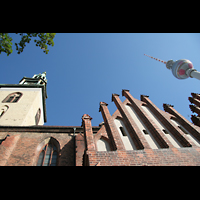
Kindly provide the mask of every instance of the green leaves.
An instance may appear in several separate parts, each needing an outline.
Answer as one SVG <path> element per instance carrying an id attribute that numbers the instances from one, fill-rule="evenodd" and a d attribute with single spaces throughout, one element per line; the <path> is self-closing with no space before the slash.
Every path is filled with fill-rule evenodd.
<path id="1" fill-rule="evenodd" d="M 7 34 L 9 33 L 0 33 L 0 55 L 2 51 L 3 52 L 7 53 L 7 57 L 8 56 L 12 53 L 13 50 L 12 49 L 12 38 Z"/>
<path id="2" fill-rule="evenodd" d="M 44 50 L 43 52 L 47 54 L 48 54 L 48 50 L 49 52 L 47 45 L 45 44 L 51 45 L 49 46 L 54 46 L 53 38 L 55 37 L 55 33 L 45 33 L 47 34 L 43 33 L 39 33 L 41 34 L 38 34 L 38 36 L 40 39 L 41 40 L 37 40 L 37 42 L 36 46 L 40 46 L 40 48 Z"/>
<path id="3" fill-rule="evenodd" d="M 38 46 L 42 49 L 44 53 L 48 54 L 49 51 L 47 45 L 52 46 L 54 46 L 54 42 L 53 40 L 56 34 L 57 33 L 20 33 L 21 38 L 21 40 L 19 43 L 15 43 L 16 50 L 19 51 L 16 53 L 20 54 L 24 49 L 26 45 L 26 43 L 30 43 L 32 37 L 36 37 L 37 38 L 33 40 L 36 44 L 36 46 Z M 12 38 L 7 34 L 9 33 L 0 33 L 0 55 L 2 51 L 3 52 L 7 53 L 7 56 L 11 54 L 13 50 L 12 49 L 12 42 L 11 44 Z M 15 33 L 18 34 L 20 34 L 19 33 Z"/>

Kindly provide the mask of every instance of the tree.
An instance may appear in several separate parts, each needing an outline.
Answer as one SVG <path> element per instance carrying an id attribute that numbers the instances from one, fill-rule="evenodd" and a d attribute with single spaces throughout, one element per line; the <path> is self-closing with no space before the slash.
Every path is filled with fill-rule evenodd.
<path id="1" fill-rule="evenodd" d="M 22 51 L 23 53 L 24 47 L 27 45 L 25 44 L 30 42 L 32 37 L 35 37 L 34 41 L 36 44 L 36 46 L 38 46 L 42 49 L 44 53 L 48 54 L 48 49 L 47 44 L 50 46 L 54 46 L 54 42 L 53 40 L 56 34 L 57 33 L 15 33 L 21 35 L 21 39 L 19 43 L 15 43 L 16 49 L 18 52 L 16 53 L 20 54 Z M 7 57 L 8 56 L 13 52 L 12 47 L 12 39 L 9 35 L 8 33 L 0 33 L 0 55 L 2 51 L 3 52 L 7 53 Z M 40 38 L 35 38 L 38 37 Z"/>

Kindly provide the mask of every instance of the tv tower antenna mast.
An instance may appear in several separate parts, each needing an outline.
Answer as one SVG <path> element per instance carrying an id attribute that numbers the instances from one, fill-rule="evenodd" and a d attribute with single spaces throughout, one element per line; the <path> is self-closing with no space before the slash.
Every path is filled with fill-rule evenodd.
<path id="1" fill-rule="evenodd" d="M 151 56 L 144 54 L 146 56 L 152 58 L 165 64 L 166 64 L 167 69 L 171 70 L 173 75 L 178 79 L 185 79 L 189 77 L 199 79 L 200 81 L 200 72 L 199 72 L 195 69 L 194 68 L 192 62 L 186 59 L 182 59 L 174 61 L 172 60 L 168 60 L 167 62 L 157 58 L 155 58 Z"/>

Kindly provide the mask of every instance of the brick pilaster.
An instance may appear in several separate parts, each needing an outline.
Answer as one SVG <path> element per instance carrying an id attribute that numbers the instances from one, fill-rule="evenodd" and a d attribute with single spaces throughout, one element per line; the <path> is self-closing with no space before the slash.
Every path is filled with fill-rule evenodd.
<path id="1" fill-rule="evenodd" d="M 125 106 L 121 101 L 118 94 L 112 94 L 112 102 L 113 100 L 116 106 L 120 112 L 125 122 L 126 127 L 129 132 L 130 135 L 137 149 L 139 149 L 150 148 L 149 144 L 148 144 L 140 130 L 137 126 L 136 124 L 127 110 Z"/>
<path id="2" fill-rule="evenodd" d="M 164 148 L 173 147 L 173 146 L 170 142 L 165 136 L 163 132 L 159 129 L 152 119 L 146 115 L 146 114 L 137 104 L 135 100 L 131 94 L 130 95 L 129 90 L 122 90 L 122 96 L 125 96 L 130 102 L 133 108 L 142 121 L 153 136 L 157 142 L 160 146 L 162 148 Z"/>
<path id="3" fill-rule="evenodd" d="M 3 148 L 1 150 L 0 162 L 0 166 L 8 165 L 10 164 L 8 164 L 10 160 L 9 159 L 12 154 L 13 150 L 14 150 L 17 144 L 19 139 L 21 138 L 21 134 L 15 134 L 17 135 L 12 135 L 7 137 L 1 144 L 1 145 Z M 8 135 L 8 132 L 5 134 Z"/>
<path id="4" fill-rule="evenodd" d="M 84 129 L 85 141 L 86 150 L 96 150 L 95 147 L 94 139 L 93 138 L 93 134 L 91 122 L 92 118 L 87 114 L 84 114 L 82 118 L 82 125 Z"/>
<path id="5" fill-rule="evenodd" d="M 190 102 L 198 106 L 199 108 L 200 106 L 200 101 L 195 98 L 191 97 L 188 98 Z"/>
<path id="6" fill-rule="evenodd" d="M 191 93 L 191 95 L 194 96 L 192 97 L 197 99 L 200 100 L 200 94 L 195 93 Z"/>
<path id="7" fill-rule="evenodd" d="M 148 107 L 160 121 L 170 132 L 180 143 L 183 147 L 190 147 L 191 145 L 183 136 L 183 134 L 179 133 L 182 131 L 178 129 L 179 128 L 175 126 L 171 120 L 167 119 L 163 114 L 163 113 L 159 111 L 161 110 L 156 107 L 158 106 L 155 106 L 147 96 L 143 95 L 141 95 L 141 100 L 146 103 L 147 103 Z"/>
<path id="8" fill-rule="evenodd" d="M 100 106 L 99 111 L 101 111 L 103 119 L 104 119 L 105 125 L 107 132 L 109 138 L 113 147 L 112 149 L 117 150 L 125 150 L 124 144 L 123 143 L 121 139 L 118 131 L 116 127 L 113 119 L 107 107 L 108 104 L 104 102 L 100 102 Z"/>
<path id="9" fill-rule="evenodd" d="M 191 123 L 176 111 L 173 107 L 166 104 L 162 105 L 164 106 L 164 110 L 169 113 L 175 116 L 180 124 L 189 132 L 199 141 L 200 141 L 200 129 Z"/>
<path id="10" fill-rule="evenodd" d="M 200 117 L 198 117 L 195 115 L 191 115 L 191 119 L 194 124 L 198 126 L 200 126 Z"/>
<path id="11" fill-rule="evenodd" d="M 200 108 L 198 106 L 194 105 L 189 105 L 189 106 L 191 110 L 191 111 L 197 113 L 200 117 Z"/>
<path id="12" fill-rule="evenodd" d="M 76 135 L 75 139 L 76 143 L 76 148 L 75 146 L 76 150 L 76 166 L 82 166 L 83 164 L 83 159 L 82 161 L 85 149 L 85 142 L 84 135 L 82 133 L 78 133 L 80 134 Z"/>

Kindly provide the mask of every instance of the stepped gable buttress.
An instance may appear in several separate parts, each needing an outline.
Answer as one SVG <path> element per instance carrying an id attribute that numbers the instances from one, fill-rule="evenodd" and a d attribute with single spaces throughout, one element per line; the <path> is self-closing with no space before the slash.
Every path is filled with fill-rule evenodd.
<path id="1" fill-rule="evenodd" d="M 83 165 L 98 166 L 139 166 L 162 165 L 168 166 L 171 165 L 200 165 L 200 129 L 198 126 L 194 125 L 182 116 L 169 104 L 163 104 L 164 111 L 159 109 L 146 95 L 141 95 L 141 100 L 135 99 L 129 92 L 129 90 L 122 90 L 122 96 L 127 97 L 122 103 L 118 94 L 112 94 L 112 98 L 117 108 L 114 114 L 111 116 L 108 108 L 108 104 L 104 102 L 100 102 L 100 106 L 99 110 L 102 114 L 104 122 L 100 124 L 101 128 L 96 134 L 92 133 L 91 117 L 85 114 L 82 118 L 82 124 L 84 128 L 85 144 L 85 150 L 84 154 Z"/>

